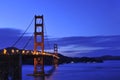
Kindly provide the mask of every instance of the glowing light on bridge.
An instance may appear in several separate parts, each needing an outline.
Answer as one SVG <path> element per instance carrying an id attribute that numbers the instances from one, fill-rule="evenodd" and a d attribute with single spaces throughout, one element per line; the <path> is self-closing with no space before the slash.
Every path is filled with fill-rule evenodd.
<path id="1" fill-rule="evenodd" d="M 33 53 L 35 52 L 31 51 L 32 54 L 35 54 Z"/>
<path id="2" fill-rule="evenodd" d="M 43 55 L 47 54 L 45 53 L 44 51 Z"/>
<path id="3" fill-rule="evenodd" d="M 25 54 L 25 50 L 24 51 L 23 49 L 22 54 Z"/>
<path id="4" fill-rule="evenodd" d="M 11 52 L 14 53 L 15 53 L 14 49 L 12 49 Z"/>
<path id="5" fill-rule="evenodd" d="M 37 55 L 40 53 L 38 52 L 34 53 Z"/>
<path id="6" fill-rule="evenodd" d="M 5 54 L 7 54 L 7 50 L 5 48 L 3 51 L 3 54 L 7 55 Z"/>
<path id="7" fill-rule="evenodd" d="M 39 55 L 39 54 L 38 50 L 37 52 L 32 51 L 32 54 L 35 55 Z"/>
<path id="8" fill-rule="evenodd" d="M 26 54 L 29 54 L 30 51 L 28 50 L 27 49 Z"/>
<path id="9" fill-rule="evenodd" d="M 34 50 L 33 53 L 34 56 L 36 54 Z"/>
<path id="10" fill-rule="evenodd" d="M 19 51 L 20 50 L 16 50 L 17 54 Z"/>

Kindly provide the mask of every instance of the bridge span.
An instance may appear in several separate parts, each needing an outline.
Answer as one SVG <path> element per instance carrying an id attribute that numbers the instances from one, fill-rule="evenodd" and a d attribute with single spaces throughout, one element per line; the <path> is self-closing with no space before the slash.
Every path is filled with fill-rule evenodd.
<path id="1" fill-rule="evenodd" d="M 14 65 L 13 64 L 16 66 L 16 64 L 18 64 L 17 67 L 14 68 L 16 68 L 20 70 L 22 69 L 21 64 L 22 66 L 21 58 L 22 56 L 20 55 L 33 55 L 34 57 L 34 72 L 30 74 L 33 76 L 43 76 L 47 75 L 44 70 L 44 65 L 45 67 L 44 60 L 44 56 L 48 56 L 53 57 L 53 67 L 51 71 L 47 71 L 49 72 L 54 71 L 54 70 L 58 64 L 58 58 L 59 60 L 58 53 L 58 49 L 57 44 L 54 44 L 54 48 L 53 52 L 54 50 L 53 54 L 50 54 L 50 52 L 46 52 L 44 49 L 44 18 L 42 14 L 41 16 L 39 15 L 37 16 L 35 15 L 32 21 L 34 21 L 34 48 L 32 52 L 32 50 L 28 50 L 22 49 L 23 50 L 16 49 L 12 49 L 6 50 L 8 49 L 3 49 L 1 54 L 0 55 L 0 56 L 3 61 L 3 63 L 0 63 L 0 68 L 2 64 L 4 64 L 8 63 L 9 64 L 5 66 L 9 66 L 9 67 L 8 71 L 9 70 L 8 73 L 10 73 L 9 71 L 11 71 L 11 68 L 13 70 L 10 65 Z M 12 47 L 16 47 L 15 46 L 20 40 L 24 35 L 29 28 L 31 24 L 30 22 L 30 24 L 25 31 L 12 46 Z M 27 42 L 27 43 L 24 48 L 26 47 L 31 39 Z M 21 78 L 19 77 L 15 80 L 20 80 Z M 40 49 L 38 48 L 39 46 L 40 48 Z M 14 57 L 17 56 L 17 58 Z M 9 63 L 13 62 L 12 63 L 12 64 Z"/>

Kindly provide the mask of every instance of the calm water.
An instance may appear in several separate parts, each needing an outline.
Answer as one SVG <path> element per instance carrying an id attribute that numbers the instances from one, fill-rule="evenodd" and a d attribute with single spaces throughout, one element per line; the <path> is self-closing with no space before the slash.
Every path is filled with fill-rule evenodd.
<path id="1" fill-rule="evenodd" d="M 55 70 L 51 76 L 48 76 L 44 78 L 38 77 L 37 78 L 32 76 L 27 76 L 27 74 L 33 73 L 33 66 L 31 65 L 24 65 L 22 69 L 23 73 L 22 71 L 22 80 L 120 80 L 120 61 L 107 61 L 103 63 L 79 63 L 75 64 L 77 63 L 59 65 L 57 69 Z M 51 69 L 51 66 L 46 66 L 45 69 L 47 71 Z"/>

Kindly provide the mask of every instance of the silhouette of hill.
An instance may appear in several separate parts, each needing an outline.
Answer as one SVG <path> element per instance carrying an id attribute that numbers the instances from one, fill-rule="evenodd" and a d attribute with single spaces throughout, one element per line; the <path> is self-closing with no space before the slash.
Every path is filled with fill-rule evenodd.
<path id="1" fill-rule="evenodd" d="M 99 57 L 100 59 L 105 60 L 120 60 L 120 56 L 116 56 L 107 55 Z"/>

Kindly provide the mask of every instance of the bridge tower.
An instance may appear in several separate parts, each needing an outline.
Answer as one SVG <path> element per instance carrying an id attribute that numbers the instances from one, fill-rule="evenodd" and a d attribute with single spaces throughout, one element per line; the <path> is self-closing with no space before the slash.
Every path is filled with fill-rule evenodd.
<path id="1" fill-rule="evenodd" d="M 35 14 L 35 23 L 34 27 L 35 25 L 34 34 L 34 55 L 36 55 L 36 57 L 34 59 L 34 74 L 44 74 L 44 28 L 43 23 L 44 19 L 43 21 L 43 15 L 41 16 L 36 16 Z M 41 54 L 39 54 L 37 55 L 38 48 L 42 49 L 41 50 Z"/>
<path id="2" fill-rule="evenodd" d="M 57 56 L 58 56 L 58 48 L 57 44 L 54 44 L 54 55 Z M 55 67 L 58 65 L 58 59 L 54 57 L 53 63 Z"/>

